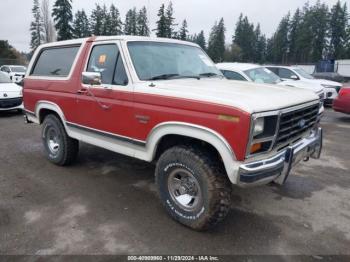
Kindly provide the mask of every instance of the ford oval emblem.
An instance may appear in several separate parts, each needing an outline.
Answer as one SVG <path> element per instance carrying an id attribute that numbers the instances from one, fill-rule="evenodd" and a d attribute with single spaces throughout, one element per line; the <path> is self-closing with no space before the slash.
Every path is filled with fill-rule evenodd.
<path id="1" fill-rule="evenodd" d="M 300 128 L 301 128 L 305 127 L 306 123 L 306 120 L 305 119 L 301 119 L 298 124 Z"/>
<path id="2" fill-rule="evenodd" d="M 5 92 L 3 95 L 4 97 L 8 97 L 8 96 Z"/>

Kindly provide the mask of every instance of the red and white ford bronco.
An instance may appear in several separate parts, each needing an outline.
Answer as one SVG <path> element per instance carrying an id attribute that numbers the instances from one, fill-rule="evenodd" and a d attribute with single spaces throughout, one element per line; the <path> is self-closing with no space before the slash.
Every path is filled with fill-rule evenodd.
<path id="1" fill-rule="evenodd" d="M 302 160 L 319 157 L 322 149 L 322 130 L 319 126 L 319 99 L 312 91 L 275 86 L 238 82 L 226 80 L 203 50 L 195 44 L 171 39 L 113 36 L 64 41 L 42 45 L 36 51 L 30 63 L 24 83 L 24 101 L 26 122 L 42 124 L 42 140 L 49 160 L 58 165 L 69 165 L 76 159 L 80 141 L 145 161 L 156 163 L 155 176 L 160 198 L 169 214 L 176 220 L 196 230 L 204 230 L 224 219 L 230 208 L 231 183 L 242 187 L 267 184 L 273 181 L 280 184 L 285 182 L 293 166 Z"/>

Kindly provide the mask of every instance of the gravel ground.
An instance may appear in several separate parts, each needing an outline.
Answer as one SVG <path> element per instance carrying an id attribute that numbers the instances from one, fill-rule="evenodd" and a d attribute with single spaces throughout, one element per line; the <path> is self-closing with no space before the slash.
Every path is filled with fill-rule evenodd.
<path id="1" fill-rule="evenodd" d="M 301 164 L 293 173 L 284 187 L 267 186 L 251 189 L 234 188 L 232 209 L 226 221 L 213 230 L 203 233 L 195 232 L 178 224 L 168 217 L 157 198 L 153 179 L 154 166 L 91 146 L 82 144 L 78 162 L 73 166 L 65 168 L 54 166 L 45 159 L 40 137 L 40 127 L 35 125 L 24 125 L 22 115 L 14 113 L 0 113 L 0 254 L 182 254 L 209 254 L 222 255 L 226 254 L 305 255 L 315 254 L 324 255 L 345 254 L 350 255 L 350 127 L 350 117 L 327 110 L 322 124 L 325 131 L 324 153 L 320 161 L 314 160 Z"/>

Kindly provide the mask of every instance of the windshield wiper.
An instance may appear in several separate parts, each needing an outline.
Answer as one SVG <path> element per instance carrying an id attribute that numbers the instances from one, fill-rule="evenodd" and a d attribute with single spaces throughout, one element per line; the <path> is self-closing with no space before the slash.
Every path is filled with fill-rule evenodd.
<path id="1" fill-rule="evenodd" d="M 178 79 L 189 78 L 193 78 L 199 80 L 200 80 L 200 77 L 196 75 L 178 75 L 180 76 L 175 76 L 171 78 L 174 79 Z"/>
<path id="2" fill-rule="evenodd" d="M 213 76 L 217 77 L 215 76 L 224 77 L 221 75 L 216 73 L 210 72 L 206 72 L 208 73 L 201 73 L 200 76 L 207 77 L 215 77 Z"/>
<path id="3" fill-rule="evenodd" d="M 171 74 L 162 74 L 162 75 L 151 77 L 153 78 L 146 79 L 149 80 L 162 80 L 175 79 L 190 78 L 194 78 L 199 80 L 201 78 L 198 76 L 193 75 L 193 76 L 190 75 L 186 76 L 188 75 Z"/>
<path id="4" fill-rule="evenodd" d="M 180 75 L 178 74 L 164 74 L 156 76 L 155 76 L 148 79 L 146 80 L 166 80 Z"/>

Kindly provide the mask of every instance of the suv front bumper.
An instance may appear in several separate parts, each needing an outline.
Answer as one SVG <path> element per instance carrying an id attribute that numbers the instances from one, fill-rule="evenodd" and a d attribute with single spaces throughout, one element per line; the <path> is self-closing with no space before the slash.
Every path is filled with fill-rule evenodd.
<path id="1" fill-rule="evenodd" d="M 292 168 L 302 160 L 307 160 L 310 158 L 319 159 L 321 154 L 322 148 L 323 135 L 322 128 L 315 129 L 310 136 L 303 139 L 294 145 L 288 147 L 274 156 L 270 158 L 244 164 L 239 167 L 238 175 L 239 179 L 239 185 L 243 187 L 250 186 L 264 185 L 273 181 L 279 184 L 284 184 L 288 177 Z"/>

